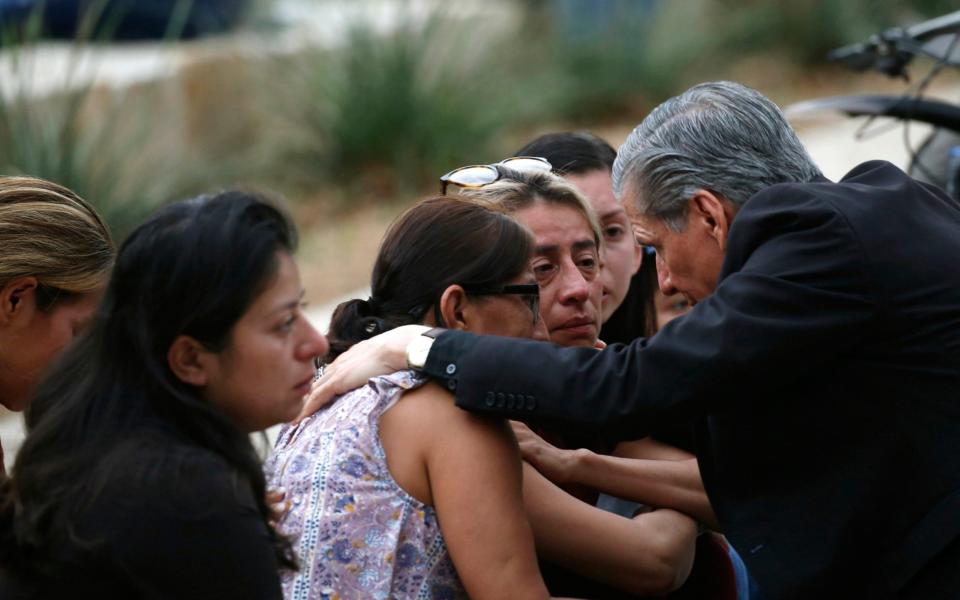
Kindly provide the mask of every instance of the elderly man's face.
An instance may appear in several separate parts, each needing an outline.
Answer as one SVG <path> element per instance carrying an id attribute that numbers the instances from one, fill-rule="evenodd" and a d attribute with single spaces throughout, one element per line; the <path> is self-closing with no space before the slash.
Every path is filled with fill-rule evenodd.
<path id="1" fill-rule="evenodd" d="M 690 198 L 685 228 L 680 232 L 672 231 L 662 219 L 632 212 L 631 219 L 639 243 L 654 247 L 660 288 L 663 294 L 668 295 L 679 293 L 693 305 L 713 292 L 717 285 L 726 246 L 726 236 L 735 211 L 731 203 L 705 191 Z"/>

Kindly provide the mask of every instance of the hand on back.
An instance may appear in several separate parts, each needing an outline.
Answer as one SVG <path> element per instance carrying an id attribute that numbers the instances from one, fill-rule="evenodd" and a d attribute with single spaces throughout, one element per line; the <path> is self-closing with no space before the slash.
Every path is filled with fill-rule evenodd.
<path id="1" fill-rule="evenodd" d="M 362 385 L 372 377 L 388 374 L 406 368 L 406 350 L 408 343 L 430 327 L 418 325 L 408 325 L 393 329 L 372 338 L 357 343 L 333 362 L 325 367 L 322 375 L 314 385 L 305 400 L 304 406 L 295 421 L 298 422 L 325 406 L 336 397 Z"/>

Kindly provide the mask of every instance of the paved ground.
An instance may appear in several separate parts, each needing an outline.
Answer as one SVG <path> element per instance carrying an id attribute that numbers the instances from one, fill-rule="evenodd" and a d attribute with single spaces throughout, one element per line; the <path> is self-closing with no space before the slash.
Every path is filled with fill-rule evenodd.
<path id="1" fill-rule="evenodd" d="M 314 0 L 277 0 L 264 26 L 267 31 L 247 30 L 227 35 L 173 44 L 164 42 L 119 42 L 106 45 L 88 44 L 79 47 L 69 41 L 45 43 L 26 56 L 8 49 L 0 49 L 0 95 L 11 97 L 20 94 L 43 97 L 94 83 L 124 90 L 136 84 L 169 78 L 188 64 L 213 58 L 239 57 L 255 60 L 264 56 L 293 53 L 310 46 L 339 47 L 354 24 L 367 23 L 379 30 L 388 31 L 399 22 L 425 20 L 436 8 L 437 0 L 416 0 L 400 3 L 389 0 L 371 0 L 361 3 L 350 0 L 327 0 L 320 5 Z M 456 5 L 449 13 L 467 19 L 481 13 L 487 25 L 492 20 L 502 25 L 516 19 L 517 8 L 513 3 L 502 0 L 446 0 L 446 6 Z"/>

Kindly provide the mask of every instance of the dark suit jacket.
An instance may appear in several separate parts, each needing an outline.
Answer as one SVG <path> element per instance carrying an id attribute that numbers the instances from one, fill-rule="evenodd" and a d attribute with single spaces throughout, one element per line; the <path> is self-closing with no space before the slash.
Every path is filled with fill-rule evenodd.
<path id="1" fill-rule="evenodd" d="M 769 598 L 891 597 L 921 580 L 958 598 L 960 567 L 957 538 L 960 531 L 960 207 L 940 191 L 915 182 L 892 165 L 880 161 L 861 164 L 838 183 L 781 184 L 765 189 L 747 201 L 734 218 L 720 280 L 715 293 L 651 338 L 596 351 L 452 332 L 441 334 L 431 350 L 425 370 L 455 390 L 458 405 L 471 410 L 575 429 L 594 428 L 631 439 L 665 416 L 695 417 L 698 423 L 697 452 L 706 489 L 722 526 Z"/>

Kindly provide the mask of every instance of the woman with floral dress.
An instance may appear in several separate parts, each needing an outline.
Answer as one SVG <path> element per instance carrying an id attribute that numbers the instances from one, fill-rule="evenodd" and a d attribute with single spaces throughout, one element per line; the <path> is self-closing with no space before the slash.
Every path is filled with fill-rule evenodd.
<path id="1" fill-rule="evenodd" d="M 285 489 L 290 508 L 277 524 L 281 532 L 291 537 L 301 562 L 300 571 L 283 576 L 285 598 L 333 599 L 378 598 L 546 598 L 548 594 L 538 571 L 531 531 L 525 517 L 521 489 L 521 465 L 515 439 L 505 421 L 472 415 L 454 407 L 449 391 L 407 370 L 372 379 L 298 424 L 282 431 L 266 470 L 271 486 Z M 507 215 L 477 202 L 445 197 L 424 200 L 401 216 L 384 238 L 372 276 L 372 297 L 340 304 L 332 319 L 328 361 L 357 342 L 398 325 L 416 323 L 507 336 L 547 338 L 539 317 L 539 291 L 529 265 L 533 242 L 528 231 Z M 493 401 L 533 402 L 528 398 L 504 397 Z"/>

